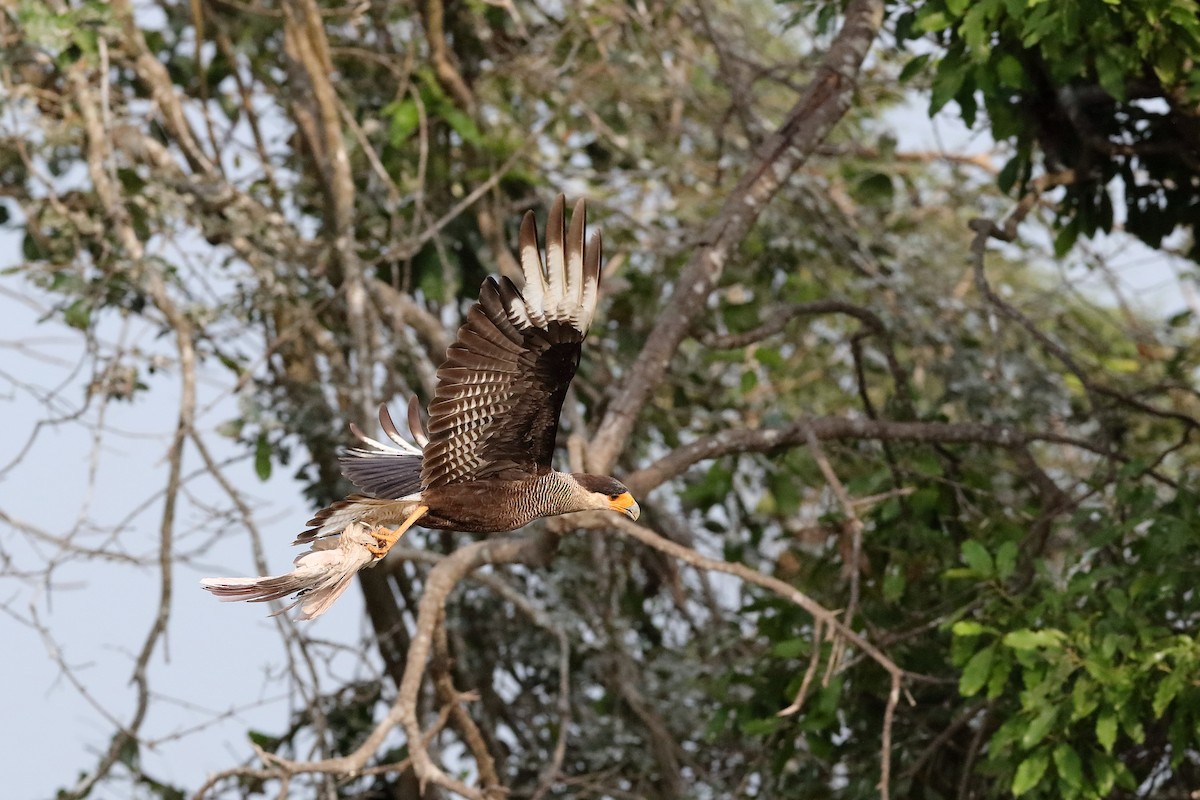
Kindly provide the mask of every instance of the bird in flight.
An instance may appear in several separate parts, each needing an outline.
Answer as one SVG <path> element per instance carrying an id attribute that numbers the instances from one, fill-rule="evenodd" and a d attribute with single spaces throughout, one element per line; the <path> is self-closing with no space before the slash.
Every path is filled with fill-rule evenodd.
<path id="1" fill-rule="evenodd" d="M 554 471 L 552 461 L 560 412 L 596 308 L 601 270 L 601 235 L 585 242 L 585 203 L 580 199 L 566 228 L 563 195 L 557 196 L 548 216 L 545 259 L 539 247 L 533 212 L 526 213 L 519 232 L 519 256 L 525 284 L 519 289 L 508 277 L 488 277 L 439 370 L 426 433 L 416 398 L 409 400 L 408 423 L 415 445 L 402 438 L 385 405 L 380 407 L 379 421 L 390 443 L 378 442 L 351 425 L 362 446 L 348 451 L 340 459 L 344 475 L 361 490 L 319 511 L 294 543 L 312 545 L 288 575 L 259 578 L 205 578 L 201 585 L 222 600 L 268 601 L 295 594 L 301 619 L 314 619 L 330 607 L 359 569 L 376 564 L 412 525 L 487 534 L 513 530 L 540 518 L 587 510 L 615 510 L 637 520 L 640 508 L 626 487 L 610 476 Z"/>

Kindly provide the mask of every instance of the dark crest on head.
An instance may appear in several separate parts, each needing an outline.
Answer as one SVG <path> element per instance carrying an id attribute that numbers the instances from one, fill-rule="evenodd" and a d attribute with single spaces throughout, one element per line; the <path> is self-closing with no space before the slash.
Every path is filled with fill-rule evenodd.
<path id="1" fill-rule="evenodd" d="M 629 491 L 621 482 L 610 477 L 583 473 L 571 473 L 576 481 L 587 490 L 613 497 L 617 497 Z"/>

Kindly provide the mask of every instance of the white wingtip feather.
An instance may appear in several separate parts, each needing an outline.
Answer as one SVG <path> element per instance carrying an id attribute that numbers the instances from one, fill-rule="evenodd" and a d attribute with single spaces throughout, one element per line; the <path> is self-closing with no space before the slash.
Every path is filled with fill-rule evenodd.
<path id="1" fill-rule="evenodd" d="M 511 299 L 506 307 L 510 320 L 519 327 L 533 326 L 545 328 L 548 321 L 568 322 L 583 333 L 589 330 L 597 306 L 600 253 L 600 238 L 598 233 L 588 241 L 586 235 L 586 202 L 582 199 L 577 202 L 572 212 L 569 231 L 565 223 L 565 197 L 560 194 L 556 198 L 548 214 L 544 247 L 539 246 L 536 226 L 532 212 L 526 214 L 521 224 L 519 252 L 524 281 L 520 298 Z"/>
<path id="2" fill-rule="evenodd" d="M 583 274 L 583 284 L 580 303 L 581 309 L 580 329 L 585 333 L 589 330 L 594 317 L 599 295 L 599 277 L 597 268 L 596 274 L 591 276 L 585 268 Z M 587 263 L 594 261 L 598 266 L 601 256 L 602 242 L 600 232 L 595 232 L 587 246 Z"/>
<path id="3" fill-rule="evenodd" d="M 546 266 L 548 282 L 545 310 L 547 318 L 554 320 L 563 320 L 566 307 L 566 266 L 564 212 L 565 198 L 561 194 L 556 197 L 548 216 L 546 236 Z"/>
<path id="4" fill-rule="evenodd" d="M 565 268 L 566 283 L 560 313 L 578 329 L 586 331 L 585 320 L 581 319 L 584 269 L 586 211 L 586 201 L 581 198 L 573 208 L 569 230 L 565 244 L 566 255 Z"/>
<path id="5" fill-rule="evenodd" d="M 519 240 L 520 260 L 524 277 L 524 285 L 521 291 L 525 301 L 526 308 L 522 308 L 520 314 L 527 317 L 533 324 L 544 326 L 546 322 L 543 310 L 546 306 L 547 286 L 541 252 L 537 236 L 536 222 L 532 212 L 528 212 L 522 222 Z"/>

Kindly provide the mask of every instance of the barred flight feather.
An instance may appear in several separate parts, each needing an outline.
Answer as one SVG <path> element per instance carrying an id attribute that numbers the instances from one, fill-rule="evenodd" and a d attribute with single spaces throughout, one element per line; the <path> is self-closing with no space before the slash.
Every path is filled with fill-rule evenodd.
<path id="1" fill-rule="evenodd" d="M 429 409 L 429 438 L 422 467 L 422 484 L 426 490 L 468 480 L 501 469 L 519 468 L 531 476 L 549 472 L 562 402 L 579 361 L 580 349 L 595 312 L 600 274 L 599 242 L 586 242 L 584 202 L 576 205 L 567 231 L 563 198 L 559 195 L 548 214 L 544 260 L 537 244 L 537 229 L 532 214 L 527 214 L 521 225 L 519 254 L 525 285 L 518 289 L 509 278 L 488 278 L 438 373 L 438 388 Z"/>

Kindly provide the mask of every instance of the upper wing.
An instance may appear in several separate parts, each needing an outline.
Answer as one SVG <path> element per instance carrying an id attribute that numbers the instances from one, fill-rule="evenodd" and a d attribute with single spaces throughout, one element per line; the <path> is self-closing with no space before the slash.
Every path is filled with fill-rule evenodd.
<path id="1" fill-rule="evenodd" d="M 438 384 L 429 411 L 429 442 L 424 451 L 421 480 L 424 489 L 485 478 L 514 478 L 549 471 L 562 403 L 579 362 L 581 346 L 592 320 L 598 298 L 601 246 L 599 234 L 585 245 L 585 206 L 582 200 L 574 207 L 569 233 L 564 227 L 564 198 L 560 194 L 549 212 L 545 266 L 538 247 L 536 226 L 531 212 L 525 215 L 520 232 L 520 259 L 525 281 L 521 291 L 508 278 L 487 279 L 437 374 Z"/>

